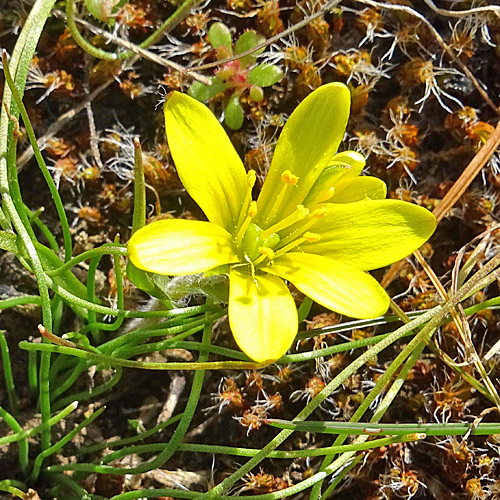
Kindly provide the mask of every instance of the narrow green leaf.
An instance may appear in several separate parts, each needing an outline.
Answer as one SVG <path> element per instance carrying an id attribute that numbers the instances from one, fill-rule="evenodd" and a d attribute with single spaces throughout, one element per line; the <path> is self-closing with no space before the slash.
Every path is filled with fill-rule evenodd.
<path id="1" fill-rule="evenodd" d="M 17 244 L 17 238 L 15 234 L 10 232 L 4 231 L 0 231 L 0 249 L 17 254 L 19 252 Z"/>

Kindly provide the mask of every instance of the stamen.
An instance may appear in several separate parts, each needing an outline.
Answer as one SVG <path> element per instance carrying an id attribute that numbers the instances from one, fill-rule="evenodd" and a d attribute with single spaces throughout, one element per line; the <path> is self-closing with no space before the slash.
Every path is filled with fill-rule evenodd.
<path id="1" fill-rule="evenodd" d="M 235 238 L 235 243 L 237 248 L 240 246 L 246 231 L 252 220 L 257 213 L 257 205 L 256 201 L 251 201 L 248 209 L 246 217 L 238 231 L 238 232 Z"/>
<path id="2" fill-rule="evenodd" d="M 321 239 L 321 235 L 317 233 L 305 232 L 301 238 L 298 238 L 281 248 L 275 251 L 267 247 L 259 247 L 259 251 L 262 255 L 257 259 L 254 262 L 255 265 L 259 265 L 267 258 L 270 260 L 274 259 L 286 253 L 292 249 L 298 246 L 304 242 L 317 242 Z"/>
<path id="3" fill-rule="evenodd" d="M 290 226 L 304 219 L 309 213 L 309 209 L 308 209 L 302 205 L 298 205 L 293 213 L 286 217 L 282 220 L 265 230 L 262 236 L 264 239 L 268 237 L 273 233 L 277 233 Z"/>
<path id="4" fill-rule="evenodd" d="M 317 233 L 309 232 L 305 232 L 303 235 L 303 239 L 308 242 L 316 242 L 320 241 L 321 237 L 321 235 Z"/>
<path id="5" fill-rule="evenodd" d="M 290 170 L 286 170 L 281 174 L 281 178 L 282 182 L 288 186 L 293 186 L 297 185 L 299 178 L 293 174 L 292 174 Z"/>
<path id="6" fill-rule="evenodd" d="M 277 258 L 282 255 L 286 253 L 292 249 L 298 246 L 302 243 L 306 241 L 308 241 L 304 236 L 293 241 L 281 248 L 276 251 L 275 252 L 275 258 Z"/>
<path id="7" fill-rule="evenodd" d="M 256 180 L 256 172 L 253 170 L 249 170 L 246 175 L 247 189 L 240 214 L 236 226 L 235 231 L 239 236 L 243 222 L 245 219 L 245 215 L 250 208 L 250 206 L 252 199 L 252 190 L 255 184 Z"/>
<path id="8" fill-rule="evenodd" d="M 299 224 L 292 232 L 280 240 L 280 245 L 286 245 L 310 229 L 316 222 L 318 220 L 326 216 L 329 211 L 327 207 L 321 207 L 313 210 L 307 219 L 303 224 Z"/>
<path id="9" fill-rule="evenodd" d="M 273 220 L 277 213 L 283 201 L 286 192 L 288 187 L 292 187 L 297 186 L 299 179 L 300 178 L 292 174 L 290 170 L 285 170 L 281 175 L 281 180 L 284 184 L 281 189 L 277 197 L 265 219 L 266 223 Z"/>
<path id="10" fill-rule="evenodd" d="M 313 211 L 311 215 L 315 218 L 317 219 L 325 217 L 328 213 L 328 208 L 326 207 L 321 207 L 314 210 Z"/>
<path id="11" fill-rule="evenodd" d="M 275 253 L 272 249 L 268 247 L 263 246 L 258 249 L 261 254 L 271 260 L 275 258 Z"/>
<path id="12" fill-rule="evenodd" d="M 249 170 L 247 173 L 247 184 L 250 189 L 251 189 L 254 187 L 256 180 L 256 172 L 253 170 Z"/>

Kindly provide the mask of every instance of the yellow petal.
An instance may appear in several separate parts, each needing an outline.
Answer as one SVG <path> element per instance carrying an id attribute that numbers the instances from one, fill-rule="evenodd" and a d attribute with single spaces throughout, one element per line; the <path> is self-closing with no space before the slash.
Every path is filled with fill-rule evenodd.
<path id="1" fill-rule="evenodd" d="M 167 99 L 164 109 L 167 139 L 174 162 L 181 181 L 189 194 L 203 210 L 209 221 L 233 232 L 238 219 L 247 190 L 246 174 L 242 162 L 221 125 L 209 109 L 203 104 L 184 94 L 174 92 Z"/>
<path id="2" fill-rule="evenodd" d="M 329 309 L 354 318 L 364 319 L 378 317 L 387 311 L 389 304 L 389 298 L 385 291 L 373 277 L 366 273 L 345 264 L 322 256 L 298 252 L 289 252 L 276 259 L 273 265 L 268 266 L 265 270 L 270 273 L 275 274 L 293 283 L 298 289 L 318 303 Z"/>
<path id="3" fill-rule="evenodd" d="M 307 96 L 292 113 L 281 133 L 275 150 L 269 171 L 258 200 L 258 212 L 256 223 L 265 221 L 269 224 L 282 219 L 294 211 L 296 206 L 302 203 L 321 173 L 331 162 L 343 137 L 349 114 L 350 104 L 350 94 L 347 87 L 340 83 L 331 83 L 320 87 Z M 299 178 L 298 185 L 288 188 L 282 201 L 270 221 L 266 221 L 266 215 L 271 209 L 278 194 L 283 186 L 280 175 L 287 170 Z"/>
<path id="4" fill-rule="evenodd" d="M 364 156 L 358 152 L 349 150 L 335 154 L 330 163 L 333 164 L 344 164 L 350 166 L 349 172 L 346 176 L 346 178 L 354 178 L 360 175 L 362 171 L 366 164 L 366 160 Z"/>
<path id="5" fill-rule="evenodd" d="M 322 255 L 365 271 L 380 268 L 404 258 L 424 244 L 434 231 L 436 226 L 436 219 L 428 210 L 416 205 L 397 200 L 372 200 L 341 204 L 327 203 L 328 215 L 315 223 L 311 230 L 321 235 L 320 241 L 315 243 L 306 242 L 300 245 L 301 251 Z"/>
<path id="6" fill-rule="evenodd" d="M 362 171 L 366 163 L 365 159 L 360 153 L 353 151 L 344 151 L 346 152 L 337 153 L 332 159 L 328 166 L 322 171 L 303 202 L 303 204 L 309 208 L 318 203 L 329 200 L 338 190 L 338 186 L 342 184 L 346 185 L 356 179 Z"/>
<path id="7" fill-rule="evenodd" d="M 332 203 L 351 203 L 357 201 L 362 201 L 367 199 L 374 200 L 385 199 L 387 194 L 387 186 L 382 180 L 371 176 L 362 176 L 346 180 L 342 179 L 335 185 L 333 197 L 327 200 Z"/>
<path id="8" fill-rule="evenodd" d="M 252 275 L 232 267 L 230 274 L 229 297 L 229 322 L 234 338 L 241 350 L 251 358 L 260 363 L 269 363 L 281 357 L 290 347 L 296 335 L 298 327 L 297 311 L 291 294 L 284 282 L 278 277 L 266 275 Z"/>
<path id="9" fill-rule="evenodd" d="M 136 267 L 153 273 L 176 276 L 200 273 L 224 264 L 235 263 L 238 259 L 232 248 L 232 237 L 226 230 L 219 226 L 208 222 L 187 220 L 169 219 L 155 222 L 146 226 L 134 233 L 128 244 L 128 250 L 129 258 Z"/>

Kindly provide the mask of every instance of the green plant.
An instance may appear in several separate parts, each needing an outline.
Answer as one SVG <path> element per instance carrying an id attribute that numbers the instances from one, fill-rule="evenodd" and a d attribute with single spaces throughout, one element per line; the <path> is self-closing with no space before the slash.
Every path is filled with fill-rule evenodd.
<path id="1" fill-rule="evenodd" d="M 196 81 L 189 87 L 188 94 L 198 100 L 204 102 L 209 102 L 220 94 L 230 95 L 225 104 L 224 121 L 229 128 L 237 130 L 243 125 L 244 113 L 240 99 L 247 91 L 250 101 L 259 102 L 265 97 L 262 88 L 270 86 L 280 81 L 283 76 L 282 70 L 274 64 L 264 63 L 255 66 L 258 55 L 262 53 L 264 49 L 259 49 L 251 54 L 237 58 L 221 66 L 216 72 L 215 76 L 211 78 L 211 84 L 207 85 Z M 212 24 L 208 33 L 208 40 L 216 52 L 218 59 L 224 59 L 233 55 L 237 56 L 258 46 L 265 39 L 252 30 L 245 31 L 238 39 L 233 47 L 232 37 L 229 28 L 222 23 L 218 22 Z"/>

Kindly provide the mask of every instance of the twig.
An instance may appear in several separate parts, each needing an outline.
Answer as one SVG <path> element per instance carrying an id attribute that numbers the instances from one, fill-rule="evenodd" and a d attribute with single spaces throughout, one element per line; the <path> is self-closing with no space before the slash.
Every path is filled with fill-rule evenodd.
<path id="1" fill-rule="evenodd" d="M 487 6 L 477 7 L 470 9 L 453 11 L 439 8 L 434 4 L 432 0 L 424 0 L 428 7 L 432 9 L 435 12 L 441 15 L 450 17 L 461 18 L 468 15 L 480 13 L 490 13 L 490 12 L 494 13 L 500 17 L 500 6 Z"/>

